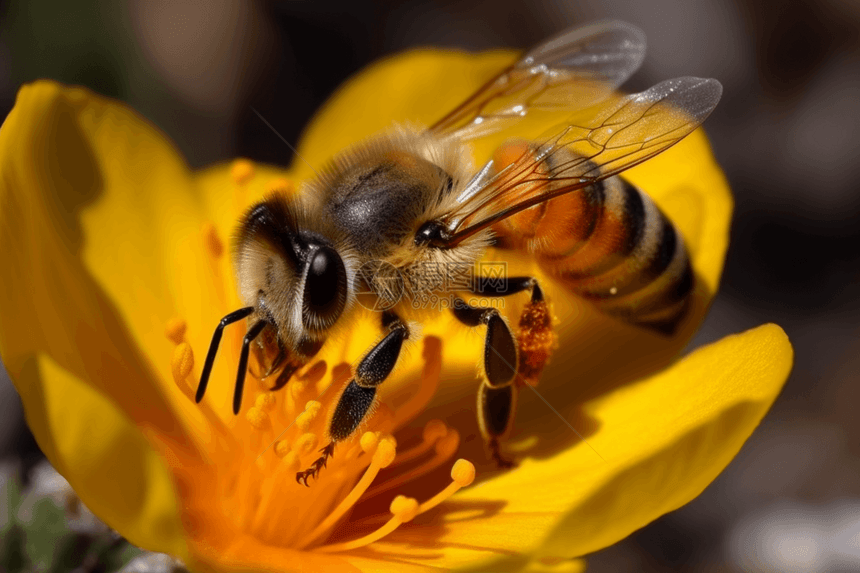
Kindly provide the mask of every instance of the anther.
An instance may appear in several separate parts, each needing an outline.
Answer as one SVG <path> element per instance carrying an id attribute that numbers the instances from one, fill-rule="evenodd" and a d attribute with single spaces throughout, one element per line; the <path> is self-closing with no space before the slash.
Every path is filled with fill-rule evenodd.
<path id="1" fill-rule="evenodd" d="M 294 194 L 295 188 L 292 182 L 288 179 L 280 177 L 270 180 L 265 187 L 266 194 L 279 193 L 286 195 Z"/>
<path id="2" fill-rule="evenodd" d="M 420 505 L 418 509 L 419 514 L 423 513 L 437 506 L 450 497 L 460 489 L 469 485 L 474 481 L 476 471 L 474 465 L 466 459 L 458 459 L 452 467 L 451 474 L 452 482 L 443 490 L 431 498 Z"/>
<path id="3" fill-rule="evenodd" d="M 365 432 L 360 439 L 360 446 L 363 451 L 368 454 L 372 456 L 374 455 L 378 447 L 379 443 L 379 439 L 377 435 L 373 432 Z"/>
<path id="4" fill-rule="evenodd" d="M 460 487 L 466 487 L 473 482 L 476 474 L 475 466 L 469 461 L 464 459 L 458 459 L 453 466 L 451 472 L 451 479 Z"/>
<path id="5" fill-rule="evenodd" d="M 295 423 L 298 428 L 303 432 L 306 432 L 309 428 L 312 422 L 315 417 L 315 412 L 304 411 L 296 418 Z"/>
<path id="6" fill-rule="evenodd" d="M 258 395 L 255 401 L 255 406 L 260 409 L 264 411 L 269 411 L 275 406 L 276 402 L 275 395 L 269 392 L 263 392 Z"/>
<path id="7" fill-rule="evenodd" d="M 291 398 L 296 402 L 300 403 L 307 393 L 310 385 L 308 381 L 298 378 L 294 378 L 288 386 Z"/>
<path id="8" fill-rule="evenodd" d="M 171 362 L 171 369 L 174 381 L 185 396 L 193 401 L 195 390 L 189 382 L 188 378 L 194 366 L 194 360 L 193 351 L 189 343 L 183 342 L 174 347 L 173 356 Z"/>
<path id="9" fill-rule="evenodd" d="M 205 222 L 202 229 L 204 245 L 206 249 L 214 259 L 219 259 L 224 253 L 224 245 L 219 236 L 216 227 L 210 222 Z"/>
<path id="10" fill-rule="evenodd" d="M 289 451 L 283 458 L 282 463 L 285 467 L 288 472 L 291 473 L 298 471 L 301 466 L 301 463 L 298 454 L 294 451 Z"/>
<path id="11" fill-rule="evenodd" d="M 434 449 L 437 455 L 447 458 L 454 454 L 459 446 L 459 434 L 455 431 L 451 431 L 437 441 Z"/>
<path id="12" fill-rule="evenodd" d="M 437 441 L 434 448 L 434 453 L 433 457 L 423 462 L 416 467 L 404 473 L 400 474 L 377 485 L 367 493 L 367 497 L 369 498 L 398 487 L 428 473 L 441 465 L 454 454 L 459 446 L 459 434 L 456 430 L 450 429 L 445 436 Z"/>
<path id="13" fill-rule="evenodd" d="M 386 436 L 380 440 L 373 457 L 373 462 L 381 468 L 388 467 L 394 460 L 396 456 L 396 442 L 392 436 Z"/>
<path id="14" fill-rule="evenodd" d="M 401 495 L 397 495 L 392 501 L 389 508 L 392 514 L 404 523 L 411 521 L 417 515 L 419 506 L 416 499 Z"/>
<path id="15" fill-rule="evenodd" d="M 253 406 L 246 411 L 246 418 L 251 425 L 253 427 L 258 430 L 266 429 L 269 425 L 270 421 L 268 414 L 260 408 Z"/>
<path id="16" fill-rule="evenodd" d="M 439 439 L 444 437 L 448 432 L 448 428 L 444 422 L 437 419 L 432 419 L 423 427 L 423 440 L 429 442 L 434 442 Z"/>
<path id="17" fill-rule="evenodd" d="M 396 442 L 389 434 L 380 438 L 375 432 L 365 432 L 362 436 L 360 442 L 362 449 L 369 454 L 373 451 L 371 464 L 350 492 L 326 518 L 319 524 L 297 545 L 300 549 L 308 546 L 318 539 L 327 532 L 354 506 L 367 490 L 381 469 L 391 464 L 396 455 Z M 304 474 L 300 473 L 301 479 L 306 479 Z"/>
<path id="18" fill-rule="evenodd" d="M 311 400 L 306 403 L 305 410 L 296 417 L 295 424 L 301 432 L 307 432 L 321 408 L 321 403 L 317 401 Z"/>
<path id="19" fill-rule="evenodd" d="M 281 440 L 276 443 L 274 447 L 276 455 L 280 458 L 284 458 L 287 454 L 291 452 L 291 447 L 289 442 L 285 440 Z"/>
<path id="20" fill-rule="evenodd" d="M 352 541 L 324 546 L 317 549 L 317 551 L 328 553 L 346 551 L 366 546 L 385 537 L 398 528 L 401 524 L 412 520 L 418 513 L 418 504 L 416 499 L 398 495 L 391 503 L 389 508 L 393 515 L 385 525 L 368 535 Z"/>
<path id="21" fill-rule="evenodd" d="M 254 166 L 252 162 L 246 159 L 240 158 L 233 161 L 230 170 L 231 177 L 236 185 L 243 185 L 250 181 L 250 180 L 254 175 Z"/>
<path id="22" fill-rule="evenodd" d="M 177 317 L 168 321 L 165 327 L 165 334 L 167 338 L 177 345 L 183 342 L 187 329 L 187 324 L 185 320 Z"/>
<path id="23" fill-rule="evenodd" d="M 305 433 L 296 440 L 293 450 L 294 449 L 299 456 L 304 456 L 312 452 L 318 446 L 318 438 L 316 434 L 312 433 Z"/>
<path id="24" fill-rule="evenodd" d="M 422 435 L 422 443 L 397 455 L 397 465 L 412 461 L 420 457 L 435 448 L 436 442 L 446 436 L 448 432 L 448 427 L 440 420 L 435 419 L 428 422 L 424 427 Z"/>

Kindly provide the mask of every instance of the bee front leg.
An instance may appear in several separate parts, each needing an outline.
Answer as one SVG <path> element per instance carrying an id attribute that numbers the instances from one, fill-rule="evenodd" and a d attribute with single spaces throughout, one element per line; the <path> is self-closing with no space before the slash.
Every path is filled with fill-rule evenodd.
<path id="1" fill-rule="evenodd" d="M 393 313 L 387 312 L 383 314 L 383 325 L 388 327 L 389 331 L 362 359 L 357 366 L 354 377 L 348 384 L 341 395 L 333 413 L 329 428 L 330 443 L 320 450 L 322 455 L 307 469 L 296 474 L 296 480 L 307 485 L 308 479 L 315 477 L 333 455 L 335 444 L 350 437 L 368 415 L 375 403 L 378 385 L 385 381 L 393 370 L 400 355 L 403 343 L 409 336 L 408 326 Z"/>
<path id="2" fill-rule="evenodd" d="M 484 348 L 484 371 L 485 375 L 478 392 L 478 420 L 481 431 L 488 445 L 492 457 L 500 467 L 512 467 L 514 463 L 502 457 L 498 444 L 510 431 L 515 413 L 517 388 L 514 382 L 517 373 L 518 357 L 517 346 L 510 328 L 496 309 L 490 309 L 474 307 L 457 297 L 454 302 L 453 311 L 456 318 L 466 326 L 475 327 L 486 324 L 487 330 Z"/>

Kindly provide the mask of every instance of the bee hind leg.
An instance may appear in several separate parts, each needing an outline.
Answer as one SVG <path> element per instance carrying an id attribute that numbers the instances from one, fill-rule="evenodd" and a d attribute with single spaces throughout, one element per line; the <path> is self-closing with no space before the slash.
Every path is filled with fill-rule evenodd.
<path id="1" fill-rule="evenodd" d="M 515 370 L 513 383 L 507 384 L 492 381 L 489 368 L 484 367 L 488 380 L 482 383 L 478 393 L 478 410 L 479 425 L 487 443 L 492 457 L 500 467 L 510 467 L 511 463 L 500 455 L 499 442 L 510 432 L 515 414 L 518 389 L 524 385 L 535 386 L 556 344 L 557 336 L 552 327 L 552 311 L 535 277 L 519 276 L 501 280 L 491 277 L 481 277 L 476 281 L 472 292 L 483 297 L 500 297 L 513 295 L 530 290 L 531 296 L 520 317 L 514 351 L 501 349 L 509 344 L 498 339 L 491 345 L 489 329 L 485 353 L 485 366 L 487 355 L 491 353 L 499 354 L 499 359 L 505 358 Z M 458 317 L 464 324 L 475 326 L 476 319 L 490 321 L 490 310 L 471 307 L 462 301 L 458 301 L 464 306 Z M 506 336 L 513 340 L 513 336 L 508 329 Z M 498 322 L 504 324 L 499 317 Z"/>
<path id="2" fill-rule="evenodd" d="M 510 468 L 516 466 L 516 463 L 502 456 L 500 449 L 500 442 L 509 432 L 513 424 L 516 405 L 518 388 L 514 383 L 498 388 L 493 388 L 482 382 L 478 394 L 478 415 L 479 425 L 486 441 L 491 456 L 499 468 Z"/>
<path id="3" fill-rule="evenodd" d="M 409 330 L 405 322 L 391 312 L 385 312 L 383 316 L 383 325 L 390 330 L 361 360 L 356 369 L 354 378 L 349 382 L 340 397 L 333 413 L 329 428 L 330 443 L 320 450 L 321 456 L 307 469 L 296 473 L 296 481 L 307 486 L 310 478 L 315 478 L 333 455 L 335 444 L 352 436 L 371 411 L 376 400 L 377 386 L 386 380 L 392 371 L 399 357 L 403 343 L 409 337 Z"/>
<path id="4" fill-rule="evenodd" d="M 485 297 L 501 297 L 515 294 L 531 289 L 531 299 L 524 307 L 518 323 L 517 342 L 519 353 L 518 384 L 536 386 L 543 370 L 557 344 L 557 335 L 553 328 L 552 309 L 536 279 L 528 276 L 519 276 L 502 280 L 490 277 L 479 277 L 472 292 Z"/>

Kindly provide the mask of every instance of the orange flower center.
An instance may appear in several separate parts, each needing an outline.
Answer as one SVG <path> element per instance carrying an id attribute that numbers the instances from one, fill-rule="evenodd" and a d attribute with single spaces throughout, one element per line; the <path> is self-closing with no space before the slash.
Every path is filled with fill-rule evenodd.
<path id="1" fill-rule="evenodd" d="M 426 423 L 419 443 L 399 451 L 393 433 L 419 414 L 436 391 L 441 366 L 441 342 L 433 337 L 425 340 L 423 376 L 414 396 L 394 411 L 382 402 L 358 434 L 337 444 L 336 451 L 310 489 L 298 482 L 295 474 L 319 457 L 319 449 L 327 443 L 327 425 L 342 389 L 351 377 L 351 367 L 344 362 L 330 368 L 324 360 L 317 360 L 296 373 L 282 391 L 270 392 L 263 381 L 246 389 L 243 409 L 237 417 L 222 418 L 207 399 L 195 406 L 194 393 L 200 373 L 195 367 L 194 351 L 186 339 L 187 325 L 183 319 L 173 319 L 166 325 L 165 334 L 175 344 L 171 367 L 175 384 L 195 409 L 200 422 L 193 424 L 195 441 L 209 464 L 211 475 L 178 477 L 181 498 L 185 481 L 210 480 L 213 504 L 221 505 L 223 515 L 240 531 L 270 545 L 327 552 L 344 551 L 361 547 L 383 538 L 402 524 L 433 508 L 475 479 L 475 466 L 463 458 L 453 463 L 450 483 L 424 502 L 397 494 L 398 489 L 449 462 L 460 447 L 460 434 L 437 419 Z M 231 309 L 226 293 L 231 288 L 224 278 L 222 268 L 225 248 L 213 225 L 207 223 L 202 232 L 204 249 L 225 315 Z M 388 500 L 391 516 L 367 515 L 357 524 L 341 527 L 357 504 L 373 508 L 384 507 Z M 250 161 L 235 161 L 231 175 L 240 192 L 255 175 Z M 242 332 L 224 338 L 220 360 L 237 360 Z M 229 387 L 232 383 L 214 371 L 211 386 Z M 186 470 L 178 460 L 166 457 L 176 476 Z M 276 180 L 268 187 L 289 193 L 286 180 Z M 193 511 L 187 503 L 184 511 Z"/>

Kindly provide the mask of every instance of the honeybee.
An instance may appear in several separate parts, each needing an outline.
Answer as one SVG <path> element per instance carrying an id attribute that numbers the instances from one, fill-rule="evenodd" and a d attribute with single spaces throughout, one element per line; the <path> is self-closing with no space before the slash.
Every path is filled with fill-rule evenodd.
<path id="1" fill-rule="evenodd" d="M 665 81 L 641 93 L 623 96 L 615 91 L 640 66 L 646 46 L 642 32 L 627 23 L 606 22 L 568 30 L 535 47 L 427 130 L 399 126 L 341 154 L 297 195 L 274 194 L 251 208 L 241 220 L 235 245 L 235 264 L 240 294 L 246 306 L 225 316 L 215 330 L 196 396 L 198 403 L 204 395 L 224 326 L 248 318 L 250 326 L 242 344 L 233 403 L 234 413 L 239 413 L 250 351 L 256 354 L 260 378 L 273 377 L 276 391 L 319 352 L 336 325 L 348 324 L 361 288 L 388 303 L 379 315 L 385 335 L 359 360 L 329 419 L 328 442 L 317 461 L 295 477 L 305 483 L 322 469 L 337 444 L 355 433 L 375 402 L 378 388 L 393 372 L 405 342 L 416 334 L 414 300 L 438 293 L 439 284 L 425 279 L 426 269 L 473 268 L 489 245 L 529 253 L 547 274 L 609 315 L 642 327 L 670 334 L 686 311 L 694 279 L 682 237 L 646 194 L 616 175 L 660 153 L 693 131 L 713 111 L 723 91 L 717 80 L 686 77 Z M 492 456 L 501 466 L 508 463 L 499 452 L 499 442 L 512 426 L 518 385 L 535 382 L 552 351 L 554 338 L 549 302 L 534 276 L 508 277 L 502 289 L 487 277 L 477 276 L 466 289 L 475 297 L 527 295 L 518 338 L 496 307 L 471 305 L 458 295 L 450 311 L 465 327 L 484 329 L 483 376 L 478 391 L 478 420 Z M 487 164 L 476 170 L 470 164 L 469 141 L 510 128 L 530 114 L 556 113 L 560 123 L 550 136 L 536 142 L 512 141 L 500 147 Z"/>

